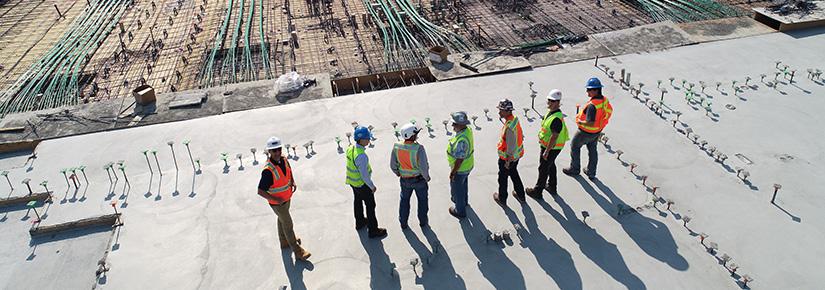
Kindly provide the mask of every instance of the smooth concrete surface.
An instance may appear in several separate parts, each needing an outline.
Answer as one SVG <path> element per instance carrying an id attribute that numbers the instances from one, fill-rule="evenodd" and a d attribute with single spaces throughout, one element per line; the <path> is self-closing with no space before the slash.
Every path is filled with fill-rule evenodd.
<path id="1" fill-rule="evenodd" d="M 683 30 L 690 35 L 690 39 L 694 42 L 705 42 L 745 37 L 770 33 L 777 31 L 755 20 L 751 17 L 737 17 L 733 18 L 727 18 L 676 24 Z"/>
<path id="2" fill-rule="evenodd" d="M 588 61 L 545 67 L 526 72 L 492 75 L 285 105 L 162 124 L 48 140 L 39 144 L 33 166 L 24 154 L 0 159 L 0 168 L 9 169 L 15 195 L 23 192 L 20 179 L 45 180 L 56 194 L 46 219 L 49 224 L 111 213 L 114 200 L 125 221 L 110 244 L 105 279 L 53 270 L 49 276 L 74 283 L 97 282 L 97 289 L 271 289 L 286 285 L 290 289 L 623 289 L 738 289 L 738 274 L 752 276 L 751 289 L 816 289 L 825 286 L 822 211 L 823 139 L 811 126 L 822 122 L 824 83 L 805 79 L 805 68 L 822 68 L 823 30 L 803 32 L 806 37 L 777 33 L 604 59 L 614 71 L 624 67 L 633 74 L 633 82 L 645 82 L 641 97 L 656 98 L 656 79 L 669 89 L 664 104 L 683 113 L 674 129 L 669 112 L 659 117 Z M 610 142 L 599 146 L 598 182 L 559 175 L 560 198 L 519 204 L 511 198 L 506 209 L 495 204 L 490 196 L 496 189 L 496 147 L 500 126 L 494 107 L 503 96 L 513 99 L 524 130 L 526 154 L 518 166 L 526 186 L 534 185 L 537 173 L 539 115 L 521 110 L 530 104 L 528 81 L 535 82 L 538 106 L 551 87 L 564 91 L 563 110 L 571 127 L 576 104 L 585 102 L 583 84 L 591 75 L 601 77 L 616 112 L 605 132 Z M 310 262 L 295 262 L 290 252 L 279 250 L 274 213 L 255 192 L 262 164 L 253 165 L 249 149 L 257 147 L 259 163 L 263 144 L 273 134 L 296 146 L 314 139 L 316 155 L 308 155 L 301 146 L 292 162 L 298 188 L 291 207 L 296 231 L 311 254 Z M 434 132 L 420 134 L 433 168 L 430 186 L 430 229 L 421 230 L 411 214 L 411 230 L 403 231 L 398 226 L 398 181 L 387 167 L 394 136 L 390 122 L 404 123 L 413 118 L 421 125 L 429 116 Z M 379 224 L 388 228 L 389 237 L 372 241 L 353 229 L 351 190 L 344 183 L 344 159 L 333 138 L 345 140 L 353 122 L 375 126 L 376 146 L 368 150 L 378 188 L 376 197 Z M 446 212 L 450 205 L 445 148 L 448 137 L 441 122 L 457 109 L 476 116 L 476 167 L 469 179 L 471 211 L 467 219 L 459 222 Z M 8 252 L 27 253 L 33 250 L 27 235 L 28 223 L 12 217 L 26 212 L 16 208 L 0 225 L 0 239 Z M 684 89 L 669 87 L 669 77 L 690 82 L 707 81 L 713 116 L 684 102 Z M 772 74 L 777 59 L 797 70 L 794 83 L 768 88 L 759 81 L 759 73 Z M 687 125 L 730 158 L 722 166 L 681 133 Z M 87 165 L 88 180 L 77 189 L 67 183 L 59 169 Z M 1 255 L 0 278 L 29 263 L 24 255 Z M 124 159 L 128 185 L 122 175 L 111 185 L 102 165 Z M 21 276 L 3 283 L 3 288 L 32 289 L 39 276 Z M 194 174 L 183 140 L 191 140 L 191 154 L 203 162 L 202 174 Z M 663 203 L 650 207 L 650 186 L 658 186 L 657 195 L 674 202 L 669 211 Z M 501 244 L 487 241 L 488 233 L 509 230 L 512 240 Z M 77 261 L 103 258 L 103 249 L 78 252 Z M 712 256 L 698 240 L 698 232 L 710 235 L 704 244 L 718 243 L 718 253 Z M 720 263 L 725 253 L 740 267 L 733 276 Z M 737 97 L 732 91 L 731 79 L 742 85 L 747 75 L 753 78 Z M 151 173 L 141 150 L 157 149 L 160 169 L 150 153 Z M 776 206 L 769 204 L 774 182 L 782 184 Z M 569 145 L 556 160 L 560 168 L 569 164 Z M 639 207 L 639 212 L 618 216 L 617 206 Z M 737 166 L 751 173 L 746 183 L 736 177 Z M 222 151 L 230 155 L 228 167 L 218 158 Z M 749 165 L 735 156 L 738 152 L 753 162 Z M 174 141 L 175 160 L 166 141 Z M 10 189 L 0 178 L 0 193 Z M 583 210 L 590 214 L 586 224 L 581 221 Z M 715 92 L 715 81 L 722 81 L 721 92 Z M 682 216 L 693 218 L 684 228 Z M 242 152 L 242 162 L 232 157 Z M 631 174 L 630 162 L 638 165 Z"/>

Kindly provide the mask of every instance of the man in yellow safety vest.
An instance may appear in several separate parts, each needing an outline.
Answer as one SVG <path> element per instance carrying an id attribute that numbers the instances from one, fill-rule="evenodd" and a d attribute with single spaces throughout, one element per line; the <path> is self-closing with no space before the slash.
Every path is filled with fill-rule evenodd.
<path id="1" fill-rule="evenodd" d="M 354 131 L 353 137 L 355 144 L 348 147 L 346 151 L 346 184 L 350 185 L 354 194 L 354 214 L 356 222 L 356 229 L 359 230 L 366 226 L 368 229 L 368 236 L 371 238 L 381 238 L 387 235 L 386 229 L 379 228 L 375 214 L 375 208 L 376 204 L 374 195 L 377 190 L 371 179 L 371 168 L 368 157 L 365 153 L 366 147 L 371 142 L 372 135 L 368 128 L 361 126 L 357 126 Z M 363 215 L 366 207 L 366 217 Z"/>
<path id="2" fill-rule="evenodd" d="M 551 195 L 557 195 L 557 176 L 555 160 L 560 153 L 569 137 L 563 114 L 560 109 L 560 102 L 562 95 L 558 89 L 552 89 L 547 97 L 547 106 L 548 112 L 542 120 L 541 127 L 538 135 L 541 152 L 539 162 L 538 175 L 538 179 L 535 187 L 526 189 L 526 194 L 536 199 L 542 199 L 542 190 L 546 189 Z"/>
<path id="3" fill-rule="evenodd" d="M 451 169 L 449 177 L 451 190 L 451 200 L 456 204 L 449 208 L 449 213 L 455 217 L 460 219 L 466 217 L 466 208 L 468 201 L 468 177 L 474 165 L 473 153 L 474 149 L 473 142 L 473 134 L 472 129 L 467 126 L 471 123 L 468 119 L 465 111 L 451 113 L 453 130 L 456 135 L 448 141 L 447 154 L 448 163 Z"/>

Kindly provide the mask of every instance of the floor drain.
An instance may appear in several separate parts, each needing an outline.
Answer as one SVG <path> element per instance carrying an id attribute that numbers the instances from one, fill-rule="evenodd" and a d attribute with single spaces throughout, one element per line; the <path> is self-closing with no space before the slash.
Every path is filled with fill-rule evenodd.
<path id="1" fill-rule="evenodd" d="M 726 104 L 725 107 L 726 108 L 730 110 L 734 110 L 737 108 L 734 105 L 730 104 Z"/>
<path id="2" fill-rule="evenodd" d="M 735 156 L 741 160 L 743 162 L 749 165 L 751 165 L 754 163 L 751 160 L 744 155 L 740 153 L 736 153 Z"/>

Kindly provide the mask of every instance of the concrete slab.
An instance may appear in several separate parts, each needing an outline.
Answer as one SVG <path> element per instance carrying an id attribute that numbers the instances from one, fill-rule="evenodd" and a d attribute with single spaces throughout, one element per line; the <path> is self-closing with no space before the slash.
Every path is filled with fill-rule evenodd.
<path id="1" fill-rule="evenodd" d="M 693 42 L 688 34 L 677 25 L 671 21 L 665 21 L 621 30 L 596 34 L 589 37 L 599 42 L 615 55 L 620 55 L 634 53 L 639 53 L 663 50 L 669 48 L 681 46 L 689 44 Z"/>
<path id="2" fill-rule="evenodd" d="M 448 62 L 440 64 L 434 64 L 427 61 L 427 66 L 434 77 L 440 81 L 503 72 L 531 68 L 530 64 L 525 58 L 515 56 L 503 55 L 501 51 L 487 51 L 485 52 L 455 53 L 447 56 Z M 467 67 L 461 65 L 463 62 Z"/>
<path id="3" fill-rule="evenodd" d="M 576 61 L 588 59 L 592 59 L 598 56 L 601 57 L 614 55 L 611 51 L 604 47 L 600 42 L 593 40 L 589 40 L 584 42 L 571 45 L 565 45 L 564 48 L 554 52 L 546 52 L 534 53 L 527 57 L 529 62 L 535 67 L 539 67 Z"/>
<path id="4" fill-rule="evenodd" d="M 50 181 L 49 187 L 58 194 L 45 219 L 51 224 L 113 212 L 109 202 L 115 199 L 126 223 L 115 236 L 107 259 L 112 267 L 102 288 L 122 289 L 151 288 L 226 288 L 355 289 L 439 288 L 460 289 L 605 289 L 622 288 L 737 289 L 743 273 L 755 278 L 753 289 L 820 288 L 825 282 L 821 274 L 825 221 L 818 189 L 825 186 L 819 177 L 825 173 L 822 137 L 810 132 L 810 125 L 824 121 L 818 113 L 825 90 L 823 81 L 804 79 L 804 73 L 796 73 L 796 83 L 782 82 L 776 90 L 758 82 L 758 74 L 775 72 L 775 58 L 799 71 L 825 65 L 816 61 L 825 40 L 822 29 L 801 38 L 776 33 L 604 59 L 615 69 L 625 68 L 646 85 L 640 97 L 655 98 L 656 80 L 675 76 L 677 87 L 670 87 L 664 104 L 683 112 L 674 129 L 669 112 L 658 116 L 587 61 L 545 67 L 526 72 L 492 75 L 304 102 L 162 124 L 48 140 L 38 145 L 36 164 L 29 166 L 21 155 L 0 160 L 0 168 L 9 170 L 13 185 L 25 178 Z M 599 145 L 598 181 L 559 176 L 560 198 L 518 204 L 511 198 L 508 209 L 497 206 L 490 197 L 496 186 L 496 147 L 501 123 L 483 114 L 505 96 L 514 100 L 525 132 L 525 156 L 518 165 L 525 184 L 530 186 L 536 179 L 538 114 L 520 110 L 530 105 L 528 81 L 542 94 L 555 87 L 563 90 L 562 110 L 572 116 L 576 103 L 584 103 L 583 82 L 592 75 L 601 76 L 616 113 L 605 133 L 610 137 L 608 145 Z M 392 123 L 430 117 L 436 125 L 458 109 L 476 116 L 476 166 L 469 180 L 471 213 L 466 221 L 456 221 L 447 212 L 450 202 L 444 149 L 450 136 L 438 124 L 431 136 L 422 131 L 421 142 L 426 147 L 432 165 L 429 201 L 431 228 L 402 231 L 397 223 L 398 180 L 386 167 L 394 138 Z M 298 234 L 312 254 L 311 263 L 295 262 L 289 251 L 279 251 L 274 213 L 254 192 L 262 165 L 251 162 L 250 148 L 260 149 L 270 135 L 277 135 L 291 145 L 315 140 L 315 156 L 298 150 L 292 161 L 298 188 L 291 209 Z M 353 229 L 351 190 L 344 185 L 344 157 L 338 152 L 334 137 L 346 138 L 353 121 L 375 126 L 376 145 L 367 151 L 373 164 L 379 224 L 389 229 L 389 238 L 371 241 Z M 691 82 L 724 83 L 716 93 L 713 85 L 707 89 L 713 115 L 685 102 L 680 82 L 683 78 Z M 723 166 L 682 134 L 687 125 L 729 158 Z M 78 191 L 66 182 L 58 169 L 87 164 L 89 179 Z M 26 222 L 11 218 L 0 224 L 2 241 L 26 235 Z M 126 176 L 111 183 L 102 165 L 124 159 Z M 514 232 L 512 241 L 501 244 L 485 242 L 489 233 L 504 230 Z M 651 207 L 651 186 L 658 186 L 657 195 L 675 202 L 668 211 L 663 204 Z M 719 253 L 711 255 L 699 241 L 698 233 L 709 233 L 708 241 L 719 244 Z M 740 267 L 734 276 L 720 263 L 721 254 L 728 254 Z M 25 255 L 0 256 L 3 265 L 25 265 Z M 753 76 L 748 87 L 733 95 L 731 79 L 743 84 L 746 75 Z M 203 162 L 202 174 L 193 173 L 188 151 Z M 776 206 L 769 204 L 773 183 L 783 184 Z M 735 167 L 744 167 L 751 173 L 748 183 L 736 178 Z M 570 162 L 569 145 L 555 162 L 561 167 Z M 140 151 L 158 149 L 158 161 L 147 161 Z M 618 216 L 618 205 L 638 208 L 639 212 Z M 226 164 L 218 158 L 223 153 L 245 155 Z M 24 243 L 11 243 L 7 250 L 21 252 L 31 249 Z M 0 181 L 0 191 L 20 195 L 21 188 L 11 190 Z M 752 166 L 736 160 L 736 152 L 753 160 Z M 87 252 L 76 259 L 99 258 L 99 253 Z M 581 220 L 581 211 L 590 212 L 586 225 Z M 65 279 L 64 272 L 51 271 L 57 279 Z M 10 276 L 8 268 L 0 268 L 0 275 Z M 736 105 L 736 110 L 723 109 L 726 104 Z M 20 289 L 25 281 L 8 285 Z M 421 263 L 414 266 L 409 262 L 417 257 Z M 693 219 L 683 227 L 683 216 Z M 630 163 L 639 165 L 631 174 Z M 617 149 L 625 153 L 617 160 Z"/>
<path id="5" fill-rule="evenodd" d="M 679 23 L 678 26 L 690 35 L 691 42 L 705 42 L 745 37 L 770 33 L 777 32 L 772 28 L 767 26 L 757 21 L 750 17 L 738 17 L 734 18 L 728 18 L 694 22 L 684 23 Z"/>

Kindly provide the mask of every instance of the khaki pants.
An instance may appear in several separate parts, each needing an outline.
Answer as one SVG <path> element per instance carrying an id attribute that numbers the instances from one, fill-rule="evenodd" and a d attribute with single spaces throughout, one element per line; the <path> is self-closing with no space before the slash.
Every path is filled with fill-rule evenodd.
<path id="1" fill-rule="evenodd" d="M 270 205 L 277 217 L 278 228 L 278 232 L 279 238 L 282 243 L 288 243 L 293 250 L 297 249 L 298 245 L 296 239 L 293 229 L 293 222 L 290 213 L 289 214 L 290 200 L 278 205 Z"/>

